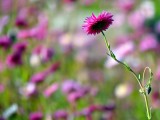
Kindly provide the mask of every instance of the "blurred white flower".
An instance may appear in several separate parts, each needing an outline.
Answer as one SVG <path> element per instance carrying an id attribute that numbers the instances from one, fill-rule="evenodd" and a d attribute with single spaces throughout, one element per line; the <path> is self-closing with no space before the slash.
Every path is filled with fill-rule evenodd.
<path id="1" fill-rule="evenodd" d="M 115 88 L 115 96 L 118 98 L 123 98 L 128 96 L 128 94 L 129 96 L 132 91 L 132 86 L 130 84 L 126 83 L 123 83 L 119 85 Z"/>
<path id="2" fill-rule="evenodd" d="M 142 15 L 146 18 L 152 18 L 154 15 L 155 14 L 155 10 L 153 1 L 149 0 L 146 0 L 142 2 L 140 6 L 140 11 Z"/>
<path id="3" fill-rule="evenodd" d="M 32 56 L 31 54 L 30 61 L 30 65 L 34 67 L 36 67 L 40 65 L 41 61 L 40 56 L 39 56 L 35 54 L 33 54 Z"/>

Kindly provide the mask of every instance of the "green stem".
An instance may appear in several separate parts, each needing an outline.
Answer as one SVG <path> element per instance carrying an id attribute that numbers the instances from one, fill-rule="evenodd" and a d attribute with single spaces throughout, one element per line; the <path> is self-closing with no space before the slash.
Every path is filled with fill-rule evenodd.
<path id="1" fill-rule="evenodd" d="M 120 64 L 122 65 L 133 74 L 137 81 L 140 87 L 141 93 L 143 94 L 146 106 L 147 116 L 148 120 L 151 120 L 151 111 L 149 107 L 148 99 L 147 94 L 145 88 L 140 81 L 140 79 L 136 73 L 130 68 L 132 67 L 130 67 L 125 63 L 117 59 L 115 55 L 112 51 L 110 47 L 110 45 L 106 38 L 106 37 L 103 31 L 102 30 L 102 34 L 104 38 L 106 44 L 107 50 L 108 48 L 109 54 L 107 54 Z"/>

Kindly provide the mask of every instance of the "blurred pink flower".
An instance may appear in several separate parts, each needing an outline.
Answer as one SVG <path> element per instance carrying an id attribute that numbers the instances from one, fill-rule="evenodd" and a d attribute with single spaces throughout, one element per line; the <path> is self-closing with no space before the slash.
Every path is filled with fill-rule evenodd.
<path id="1" fill-rule="evenodd" d="M 8 49 L 12 44 L 12 40 L 7 36 L 0 36 L 0 47 L 5 48 L 3 49 Z"/>
<path id="2" fill-rule="evenodd" d="M 160 80 L 160 63 L 159 63 L 156 70 L 155 77 L 157 80 Z"/>
<path id="3" fill-rule="evenodd" d="M 24 29 L 26 30 L 21 30 L 19 31 L 17 36 L 19 40 L 20 39 L 24 39 L 32 37 L 30 35 L 30 30 L 28 29 Z"/>
<path id="4" fill-rule="evenodd" d="M 107 30 L 112 23 L 113 21 L 112 17 L 114 16 L 112 14 L 105 11 L 104 11 L 97 16 L 99 17 L 96 17 L 92 12 L 92 16 L 86 18 L 82 27 L 87 34 L 94 34 L 94 35 L 106 30 L 106 28 Z"/>
<path id="5" fill-rule="evenodd" d="M 33 38 L 37 40 L 44 40 L 46 37 L 48 33 L 48 18 L 46 16 L 42 15 L 38 17 L 38 24 L 35 26 L 29 29 L 26 29 L 19 31 L 18 36 L 19 39 Z"/>
<path id="6" fill-rule="evenodd" d="M 30 78 L 30 82 L 35 83 L 40 83 L 44 81 L 48 75 L 47 73 L 43 71 L 44 72 L 40 72 L 35 74 Z"/>
<path id="7" fill-rule="evenodd" d="M 3 12 L 3 13 L 7 13 L 11 11 L 12 9 L 13 1 L 11 0 L 1 0 L 0 3 L 0 7 Z"/>
<path id="8" fill-rule="evenodd" d="M 152 94 L 152 107 L 155 108 L 159 108 L 160 106 L 160 94 L 158 90 L 156 92 L 155 90 Z"/>
<path id="9" fill-rule="evenodd" d="M 74 92 L 80 89 L 80 84 L 79 84 L 76 82 L 72 80 L 66 80 L 62 83 L 62 87 L 61 85 L 62 89 L 61 87 L 63 93 L 67 94 L 71 94 L 69 93 Z"/>
<path id="10" fill-rule="evenodd" d="M 74 103 L 80 99 L 80 98 L 84 96 L 83 92 L 81 91 L 77 91 L 75 92 L 71 92 L 71 93 L 67 95 L 67 98 L 70 103 Z"/>
<path id="11" fill-rule="evenodd" d="M 62 91 L 66 96 L 69 102 L 72 103 L 76 102 L 78 100 L 86 95 L 86 94 L 90 92 L 90 91 L 89 87 L 83 86 L 79 84 L 75 81 L 69 80 L 65 80 L 67 81 L 64 81 L 61 87 Z"/>
<path id="12" fill-rule="evenodd" d="M 29 120 L 42 120 L 43 118 L 43 116 L 42 112 L 34 112 L 29 115 Z"/>
<path id="13" fill-rule="evenodd" d="M 121 44 L 115 49 L 113 51 L 115 54 L 117 58 L 117 59 L 122 60 L 128 55 L 132 53 L 133 51 L 134 53 L 134 47 L 135 49 L 134 43 L 131 41 L 127 41 L 129 42 L 126 42 L 122 44 Z M 112 67 L 118 64 L 114 59 L 110 58 L 107 58 L 109 59 L 105 62 L 105 66 L 110 68 L 111 67 Z"/>
<path id="14" fill-rule="evenodd" d="M 115 1 L 118 8 L 125 12 L 128 12 L 132 10 L 135 4 L 135 0 L 117 0 Z"/>
<path id="15" fill-rule="evenodd" d="M 15 51 L 17 52 L 14 52 L 11 54 L 7 56 L 6 63 L 8 66 L 9 67 L 11 68 L 17 66 L 22 65 L 22 53 L 18 52 L 20 51 Z"/>
<path id="16" fill-rule="evenodd" d="M 55 83 L 51 85 L 46 89 L 44 91 L 44 95 L 45 97 L 49 97 L 58 90 L 59 84 L 57 83 Z"/>
<path id="17" fill-rule="evenodd" d="M 128 18 L 128 22 L 130 26 L 134 29 L 139 29 L 144 25 L 145 17 L 140 13 L 142 12 L 136 11 L 132 13 L 131 13 L 129 17 Z"/>
<path id="18" fill-rule="evenodd" d="M 18 14 L 15 21 L 15 25 L 18 27 L 27 27 L 28 25 L 27 18 L 29 17 L 28 10 L 27 8 L 21 8 L 19 12 L 18 10 Z M 21 0 L 21 1 L 22 1 L 23 0 Z"/>
<path id="19" fill-rule="evenodd" d="M 154 50 L 157 48 L 158 43 L 155 36 L 153 34 L 150 34 L 146 35 L 143 37 L 141 42 L 140 43 L 139 47 L 141 51 Z"/>
<path id="20" fill-rule="evenodd" d="M 35 54 L 39 56 L 41 58 L 42 62 L 47 62 L 48 61 L 52 58 L 54 54 L 54 50 L 52 48 L 48 48 L 43 46 L 39 46 L 37 47 L 33 50 L 33 54 Z"/>
<path id="21" fill-rule="evenodd" d="M 70 4 L 75 2 L 79 0 L 63 0 L 64 2 L 65 3 Z"/>
<path id="22" fill-rule="evenodd" d="M 54 120 L 67 120 L 68 116 L 68 113 L 64 110 L 59 110 L 55 112 L 52 117 Z"/>
<path id="23" fill-rule="evenodd" d="M 46 37 L 48 33 L 48 19 L 45 15 L 41 15 L 39 16 L 38 17 L 38 24 L 34 27 L 31 29 L 30 30 L 30 36 L 38 40 L 44 40 Z"/>
<path id="24" fill-rule="evenodd" d="M 24 41 L 25 42 L 19 42 L 14 44 L 13 47 L 13 49 L 16 53 L 16 51 L 22 53 L 26 50 L 28 43 Z"/>
<path id="25" fill-rule="evenodd" d="M 60 68 L 60 62 L 56 62 L 52 64 L 46 71 L 47 74 L 52 74 Z"/>
<path id="26" fill-rule="evenodd" d="M 16 23 L 16 26 L 20 27 L 24 27 L 28 26 L 28 24 L 26 20 L 27 19 L 20 18 L 16 18 L 15 25 Z"/>

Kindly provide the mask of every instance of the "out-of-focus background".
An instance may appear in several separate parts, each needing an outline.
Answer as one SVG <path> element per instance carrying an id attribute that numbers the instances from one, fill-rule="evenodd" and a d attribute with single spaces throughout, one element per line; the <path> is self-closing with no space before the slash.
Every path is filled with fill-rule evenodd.
<path id="1" fill-rule="evenodd" d="M 101 34 L 95 35 L 88 35 L 82 30 L 82 26 L 84 19 L 93 13 L 97 15 L 104 10 L 113 14 L 114 21 L 110 28 L 105 32 L 106 36 L 110 43 L 112 49 L 119 60 L 124 61 L 129 64 L 134 71 L 142 75 L 144 68 L 148 66 L 153 70 L 154 76 L 151 92 L 149 96 L 150 105 L 152 110 L 152 116 L 153 120 L 160 120 L 160 54 L 160 4 L 159 0 L 0 0 L 0 120 L 146 120 L 146 110 L 142 95 L 139 92 L 139 87 L 133 75 L 126 70 L 123 66 L 119 65 L 107 55 L 107 51 L 103 38 Z M 149 72 L 146 72 L 145 79 L 147 81 Z"/>

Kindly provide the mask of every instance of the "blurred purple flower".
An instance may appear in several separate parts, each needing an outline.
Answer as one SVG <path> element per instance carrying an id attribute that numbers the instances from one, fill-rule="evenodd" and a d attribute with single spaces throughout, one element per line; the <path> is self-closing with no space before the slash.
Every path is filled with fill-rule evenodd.
<path id="1" fill-rule="evenodd" d="M 108 12 L 104 11 L 97 16 L 99 17 L 96 17 L 92 12 L 92 16 L 86 18 L 82 27 L 87 34 L 94 34 L 94 35 L 106 30 L 106 28 L 107 30 L 112 23 L 113 21 L 112 17 L 114 16 L 110 13 L 106 13 Z"/>
<path id="2" fill-rule="evenodd" d="M 44 95 L 47 97 L 49 97 L 58 90 L 59 84 L 57 83 L 55 83 L 51 85 L 46 89 L 44 91 Z"/>
<path id="3" fill-rule="evenodd" d="M 46 72 L 42 71 L 42 72 L 37 73 L 32 76 L 30 80 L 32 83 L 40 83 L 44 81 L 48 75 Z"/>
<path id="4" fill-rule="evenodd" d="M 111 111 L 115 110 L 116 107 L 114 103 L 112 103 L 105 105 L 101 105 L 99 108 L 100 110 L 104 112 Z"/>
<path id="5" fill-rule="evenodd" d="M 12 44 L 12 40 L 7 36 L 0 36 L 0 47 L 5 48 L 3 49 L 8 49 Z"/>
<path id="6" fill-rule="evenodd" d="M 81 88 L 79 84 L 76 82 L 72 80 L 65 80 L 62 84 L 62 92 L 66 94 L 70 94 L 68 93 L 74 92 L 80 89 Z"/>
<path id="7" fill-rule="evenodd" d="M 30 33 L 29 29 L 24 29 L 26 30 L 20 30 L 18 33 L 18 37 L 17 35 L 18 39 L 26 39 L 31 37 L 30 34 Z"/>
<path id="8" fill-rule="evenodd" d="M 52 48 L 48 48 L 43 46 L 39 46 L 37 47 L 33 50 L 33 54 L 35 54 L 39 55 L 40 59 L 41 57 L 42 62 L 46 62 L 50 60 L 53 56 L 54 54 L 54 50 Z"/>
<path id="9" fill-rule="evenodd" d="M 64 2 L 65 3 L 70 4 L 75 2 L 79 0 L 63 0 Z"/>
<path id="10" fill-rule="evenodd" d="M 19 42 L 15 44 L 14 44 L 13 49 L 16 53 L 16 51 L 22 53 L 26 50 L 27 46 L 27 42 Z"/>
<path id="11" fill-rule="evenodd" d="M 160 94 L 158 90 L 156 92 L 155 90 L 152 94 L 152 107 L 155 108 L 159 108 L 160 106 Z"/>
<path id="12" fill-rule="evenodd" d="M 88 107 L 83 109 L 80 113 L 80 114 L 84 116 L 88 116 L 92 114 L 93 112 L 98 111 L 100 110 L 100 106 L 98 105 L 92 105 L 88 106 Z"/>
<path id="13" fill-rule="evenodd" d="M 9 67 L 11 68 L 19 65 L 22 65 L 22 54 L 19 52 L 15 52 L 7 56 L 6 63 L 8 66 Z"/>
<path id="14" fill-rule="evenodd" d="M 67 98 L 69 102 L 73 104 L 74 103 L 80 99 L 80 98 L 84 96 L 83 92 L 79 91 L 75 92 L 73 92 L 67 95 Z"/>
<path id="15" fill-rule="evenodd" d="M 141 28 L 142 27 L 143 27 L 145 19 L 144 15 L 143 17 L 142 14 L 138 11 L 136 11 L 132 13 L 128 18 L 128 22 L 130 26 L 134 29 L 136 29 L 136 30 Z"/>
<path id="16" fill-rule="evenodd" d="M 3 12 L 3 13 L 7 13 L 11 11 L 13 3 L 13 1 L 11 0 L 4 0 L 0 1 L 0 7 Z"/>
<path id="17" fill-rule="evenodd" d="M 0 120 L 6 120 L 2 117 L 0 117 Z"/>
<path id="18" fill-rule="evenodd" d="M 54 63 L 49 67 L 50 68 L 46 70 L 46 73 L 51 74 L 52 74 L 60 68 L 60 62 L 56 62 Z"/>
<path id="19" fill-rule="evenodd" d="M 43 114 L 40 112 L 34 112 L 29 115 L 29 120 L 42 120 L 43 118 Z"/>
<path id="20" fill-rule="evenodd" d="M 42 15 L 38 16 L 38 24 L 34 27 L 31 29 L 30 30 L 30 36 L 37 39 L 38 40 L 44 40 L 48 32 L 48 19 L 45 15 L 41 14 Z"/>
<path id="21" fill-rule="evenodd" d="M 86 95 L 86 94 L 90 92 L 89 90 L 91 90 L 87 87 L 81 86 L 81 85 L 74 81 L 70 80 L 65 80 L 67 81 L 64 81 L 61 87 L 62 91 L 67 97 L 68 101 L 71 103 L 75 102 Z"/>
<path id="22" fill-rule="evenodd" d="M 141 51 L 155 50 L 157 47 L 158 43 L 155 36 L 151 34 L 147 34 L 149 35 L 146 35 L 143 37 L 141 43 L 140 41 L 140 46 L 139 47 Z"/>
<path id="23" fill-rule="evenodd" d="M 28 26 L 28 24 L 26 20 L 27 19 L 19 18 L 21 17 L 15 19 L 17 20 L 15 22 L 16 26 L 20 27 L 24 27 Z"/>
<path id="24" fill-rule="evenodd" d="M 33 38 L 37 40 L 44 40 L 47 35 L 48 31 L 48 18 L 46 16 L 42 15 L 41 14 L 38 18 L 38 24 L 35 26 L 29 29 L 27 29 L 19 31 L 18 36 L 19 39 Z"/>
<path id="25" fill-rule="evenodd" d="M 125 12 L 128 12 L 132 10 L 135 4 L 135 0 L 116 0 L 116 4 L 118 7 L 120 9 Z"/>
<path id="26" fill-rule="evenodd" d="M 68 116 L 68 113 L 64 110 L 60 110 L 56 111 L 53 115 L 53 119 L 58 120 L 67 120 Z"/>
<path id="27" fill-rule="evenodd" d="M 156 70 L 155 77 L 157 80 L 160 80 L 160 63 L 159 63 Z"/>

